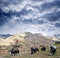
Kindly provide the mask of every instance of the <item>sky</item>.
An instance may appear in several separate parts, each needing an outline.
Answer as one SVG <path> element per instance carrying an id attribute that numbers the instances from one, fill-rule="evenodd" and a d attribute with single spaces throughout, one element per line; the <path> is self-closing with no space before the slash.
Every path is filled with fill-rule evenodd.
<path id="1" fill-rule="evenodd" d="M 52 36 L 60 36 L 60 0 L 0 0 L 0 34 L 13 34 L 21 32 L 26 32 L 37 33 L 41 33 L 45 35 Z"/>

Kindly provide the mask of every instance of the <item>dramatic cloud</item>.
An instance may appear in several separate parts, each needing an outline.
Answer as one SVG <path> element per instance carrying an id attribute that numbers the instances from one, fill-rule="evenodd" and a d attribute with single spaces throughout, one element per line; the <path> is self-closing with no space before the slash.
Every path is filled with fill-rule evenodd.
<path id="1" fill-rule="evenodd" d="M 60 34 L 59 32 L 60 26 L 60 21 L 59 23 L 60 19 L 60 1 L 58 0 L 0 0 L 0 26 L 1 32 L 0 30 L 1 35 L 3 33 L 8 33 L 13 34 L 19 32 L 26 32 L 39 33 L 39 32 L 45 35 L 49 35 L 53 36 L 55 34 Z"/>

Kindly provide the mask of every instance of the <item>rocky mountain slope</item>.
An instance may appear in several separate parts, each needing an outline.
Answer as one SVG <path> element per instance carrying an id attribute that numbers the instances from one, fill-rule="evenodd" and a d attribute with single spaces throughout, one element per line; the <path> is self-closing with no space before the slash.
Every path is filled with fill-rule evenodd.
<path id="1" fill-rule="evenodd" d="M 31 47 L 33 45 L 39 46 L 40 45 L 51 45 L 55 43 L 55 42 L 51 40 L 46 38 L 46 37 L 39 33 L 40 34 L 33 34 L 29 32 L 24 32 L 26 33 L 18 33 L 8 37 L 8 38 L 5 39 L 1 38 L 0 39 L 0 45 L 7 45 L 5 46 L 14 45 L 16 42 L 17 40 L 19 45 L 20 44 L 28 47 L 28 46 Z"/>

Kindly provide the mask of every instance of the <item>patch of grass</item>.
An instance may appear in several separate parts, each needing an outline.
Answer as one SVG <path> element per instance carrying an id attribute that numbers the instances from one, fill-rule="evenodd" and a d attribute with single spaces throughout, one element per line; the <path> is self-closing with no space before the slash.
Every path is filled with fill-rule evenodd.
<path id="1" fill-rule="evenodd" d="M 22 54 L 15 56 L 11 56 L 7 55 L 3 57 L 8 58 L 60 58 L 60 49 L 60 44 L 54 44 L 58 47 L 59 47 L 58 49 L 57 47 L 57 51 L 55 55 L 51 56 L 49 56 L 49 47 L 45 47 L 48 49 L 45 51 L 41 51 L 41 47 L 39 48 L 39 52 L 36 53 L 32 55 L 28 53 L 24 54 Z"/>

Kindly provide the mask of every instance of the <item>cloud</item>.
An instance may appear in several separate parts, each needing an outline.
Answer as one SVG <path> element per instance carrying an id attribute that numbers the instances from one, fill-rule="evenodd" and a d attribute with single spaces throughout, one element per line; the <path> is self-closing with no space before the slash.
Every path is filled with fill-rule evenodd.
<path id="1" fill-rule="evenodd" d="M 20 19 L 20 17 L 14 16 L 12 16 L 10 21 L 9 22 L 15 23 L 16 21 Z"/>
<path id="2" fill-rule="evenodd" d="M 55 23 L 56 28 L 57 27 L 60 27 L 60 23 Z"/>
<path id="3" fill-rule="evenodd" d="M 39 32 L 44 34 L 45 35 L 54 35 L 54 33 L 57 34 L 59 34 L 60 24 L 59 20 L 60 22 L 60 1 L 58 0 L 3 0 L 5 1 L 1 0 L 0 3 L 0 26 L 1 32 L 0 33 L 12 33 L 23 32 L 28 31 L 26 32 L 38 33 Z"/>
<path id="4" fill-rule="evenodd" d="M 60 16 L 60 11 L 58 12 L 47 14 L 46 13 L 45 18 L 47 18 L 47 20 L 55 22 L 53 21 L 55 21 L 59 20 Z"/>

